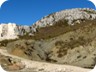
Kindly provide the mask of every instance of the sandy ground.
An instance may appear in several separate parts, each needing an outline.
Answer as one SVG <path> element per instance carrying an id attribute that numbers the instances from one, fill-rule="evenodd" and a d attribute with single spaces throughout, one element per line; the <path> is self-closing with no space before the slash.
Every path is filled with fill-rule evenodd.
<path id="1" fill-rule="evenodd" d="M 8 56 L 15 58 L 20 59 L 23 64 L 25 64 L 25 69 L 24 69 L 20 71 L 10 71 L 13 72 L 89 72 L 90 70 L 91 69 L 86 69 L 78 67 L 66 65 L 53 64 L 51 63 L 41 62 L 33 61 L 22 58 L 12 55 L 9 54 L 6 50 L 2 49 L 0 49 L 0 53 L 3 55 Z"/>

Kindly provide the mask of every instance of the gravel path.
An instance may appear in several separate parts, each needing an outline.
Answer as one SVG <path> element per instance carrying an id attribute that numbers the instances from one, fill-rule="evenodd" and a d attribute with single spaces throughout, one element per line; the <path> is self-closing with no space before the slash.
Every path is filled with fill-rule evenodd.
<path id="1" fill-rule="evenodd" d="M 11 58 L 15 58 L 20 59 L 23 64 L 25 64 L 25 69 L 24 69 L 20 71 L 10 71 L 13 72 L 88 72 L 91 70 L 87 69 L 86 69 L 78 67 L 66 65 L 53 64 L 44 62 L 38 62 L 29 60 L 19 57 L 12 55 L 9 54 L 6 50 L 0 49 L 0 53 L 3 55 L 13 57 Z"/>

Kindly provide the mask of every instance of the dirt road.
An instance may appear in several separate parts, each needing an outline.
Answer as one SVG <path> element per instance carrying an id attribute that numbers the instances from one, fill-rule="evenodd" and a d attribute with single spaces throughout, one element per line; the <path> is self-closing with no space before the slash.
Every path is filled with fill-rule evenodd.
<path id="1" fill-rule="evenodd" d="M 20 57 L 9 54 L 6 50 L 2 49 L 0 49 L 0 53 L 3 55 L 12 57 L 13 58 L 20 59 L 23 64 L 25 64 L 25 69 L 24 69 L 20 71 L 14 71 L 15 72 L 88 72 L 91 70 L 87 69 L 86 69 L 78 67 L 66 65 L 53 64 L 44 62 L 40 62 L 28 60 Z M 13 71 L 12 71 L 12 72 L 13 72 Z"/>

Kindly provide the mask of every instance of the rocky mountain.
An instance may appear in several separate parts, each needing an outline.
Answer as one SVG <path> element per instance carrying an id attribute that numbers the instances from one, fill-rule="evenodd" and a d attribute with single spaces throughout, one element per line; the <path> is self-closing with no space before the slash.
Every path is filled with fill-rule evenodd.
<path id="1" fill-rule="evenodd" d="M 31 27 L 27 26 L 19 26 L 15 24 L 1 24 L 0 28 L 1 38 L 3 35 L 3 39 L 9 39 L 9 40 L 4 40 L 0 42 L 0 48 L 4 47 L 10 54 L 25 58 L 30 60 L 49 62 L 59 64 L 64 64 L 73 65 L 86 68 L 93 68 L 96 63 L 96 25 L 96 11 L 92 9 L 86 8 L 80 9 L 82 8 L 73 9 L 65 10 L 51 14 L 42 18 L 42 19 L 33 24 Z M 10 39 L 14 39 L 17 38 L 19 38 L 15 40 L 11 40 Z"/>
<path id="2" fill-rule="evenodd" d="M 2 24 L 4 23 L 0 24 L 0 40 L 8 39 L 12 39 L 19 38 L 19 36 L 29 35 L 33 36 L 31 35 L 34 35 L 34 32 L 37 32 L 37 29 L 40 28 L 54 25 L 55 24 L 57 23 L 55 22 L 62 21 L 60 20 L 65 21 L 66 21 L 68 25 L 73 25 L 78 23 L 78 24 L 83 21 L 88 20 L 94 20 L 96 17 L 96 11 L 92 9 L 86 8 L 81 9 L 83 8 L 76 8 L 78 9 L 73 9 L 65 10 L 51 14 L 42 18 L 42 19 L 33 24 L 31 25 L 33 26 L 19 26 L 14 23 Z"/>

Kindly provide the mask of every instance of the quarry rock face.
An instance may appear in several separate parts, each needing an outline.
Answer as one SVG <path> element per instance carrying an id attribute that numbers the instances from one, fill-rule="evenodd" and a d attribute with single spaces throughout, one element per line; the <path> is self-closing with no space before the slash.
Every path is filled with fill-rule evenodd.
<path id="1" fill-rule="evenodd" d="M 16 24 L 1 24 L 0 27 L 0 38 L 1 40 L 6 39 L 8 39 L 13 38 L 11 39 L 17 38 L 15 31 L 16 27 Z"/>
<path id="2" fill-rule="evenodd" d="M 0 40 L 9 39 L 14 39 L 18 38 L 19 35 L 26 35 L 28 33 L 32 33 L 32 28 L 28 26 L 19 26 L 14 23 L 10 23 L 6 24 L 0 24 Z"/>

